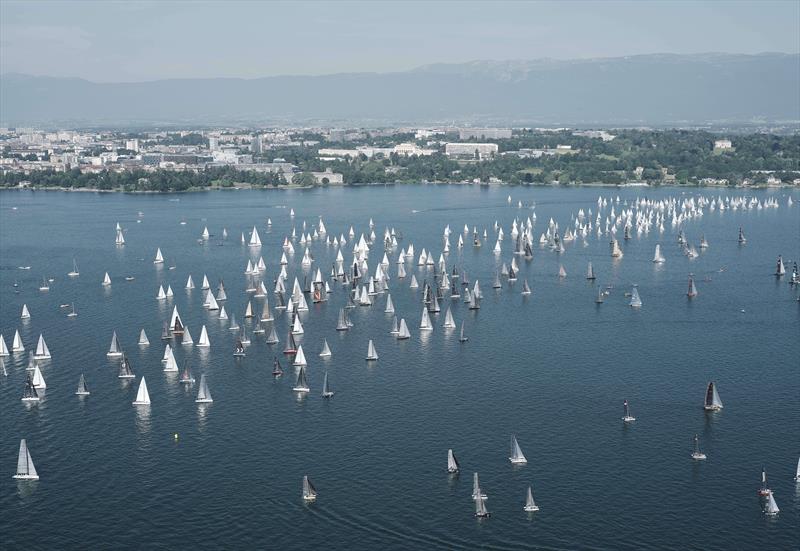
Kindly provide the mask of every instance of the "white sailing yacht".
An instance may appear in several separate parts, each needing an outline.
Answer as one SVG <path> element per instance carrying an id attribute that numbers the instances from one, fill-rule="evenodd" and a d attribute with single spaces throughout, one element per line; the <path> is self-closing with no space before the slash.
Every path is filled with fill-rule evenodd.
<path id="1" fill-rule="evenodd" d="M 706 454 L 702 453 L 699 446 L 699 438 L 696 433 L 693 440 L 694 442 L 694 447 L 691 456 L 692 459 L 698 461 L 707 459 Z"/>
<path id="2" fill-rule="evenodd" d="M 477 488 L 477 493 L 483 498 L 475 500 L 475 516 L 478 518 L 486 518 L 490 516 L 490 514 L 486 507 L 485 501 L 482 496 L 480 488 Z"/>
<path id="3" fill-rule="evenodd" d="M 112 335 L 112 338 L 109 350 L 107 354 L 108 357 L 122 357 L 122 351 L 115 330 Z"/>
<path id="4" fill-rule="evenodd" d="M 480 491 L 479 478 L 478 473 L 474 471 L 473 478 L 473 485 L 472 500 L 479 500 L 477 499 L 484 500 L 488 497 Z"/>
<path id="5" fill-rule="evenodd" d="M 774 498 L 774 494 L 771 490 L 767 496 L 765 505 L 764 509 L 764 513 L 769 516 L 774 516 L 778 514 L 780 510 Z"/>
<path id="6" fill-rule="evenodd" d="M 378 360 L 378 356 L 372 339 L 370 339 L 368 345 L 368 349 L 367 353 L 366 360 L 370 361 L 371 360 Z"/>
<path id="7" fill-rule="evenodd" d="M 509 460 L 512 464 L 526 464 L 527 460 L 522 451 L 517 441 L 516 437 L 513 434 L 511 438 L 510 451 L 511 449 Z"/>
<path id="8" fill-rule="evenodd" d="M 85 380 L 84 374 L 81 374 L 79 380 L 78 386 L 75 394 L 81 396 L 86 396 L 90 394 L 88 387 Z"/>
<path id="9" fill-rule="evenodd" d="M 50 359 L 51 355 L 48 347 L 44 339 L 43 334 L 40 334 L 36 349 L 34 353 L 34 358 L 38 360 L 39 359 Z"/>
<path id="10" fill-rule="evenodd" d="M 162 253 L 160 249 L 161 248 L 157 248 L 157 252 L 153 261 L 154 264 L 163 264 L 164 260 Z"/>
<path id="11" fill-rule="evenodd" d="M 396 339 L 400 340 L 409 339 L 411 335 L 410 334 L 409 330 L 404 318 L 401 318 L 397 335 Z"/>
<path id="12" fill-rule="evenodd" d="M 642 302 L 638 292 L 637 286 L 635 284 L 632 288 L 629 305 L 633 308 L 639 308 L 642 306 Z"/>
<path id="13" fill-rule="evenodd" d="M 302 497 L 305 502 L 314 502 L 317 497 L 317 492 L 315 488 L 309 479 L 307 475 L 303 477 L 302 490 Z"/>
<path id="14" fill-rule="evenodd" d="M 80 275 L 78 269 L 76 260 L 73 258 L 73 270 L 67 274 L 70 277 L 77 277 Z"/>
<path id="15" fill-rule="evenodd" d="M 624 405 L 624 416 L 623 414 L 622 420 L 626 423 L 632 422 L 636 420 L 630 413 L 628 400 L 624 400 L 623 407 Z"/>
<path id="16" fill-rule="evenodd" d="M 206 379 L 206 375 L 202 373 L 200 381 L 197 397 L 195 401 L 197 403 L 212 403 L 213 401 L 208 386 Z"/>
<path id="17" fill-rule="evenodd" d="M 149 340 L 147 336 L 144 328 L 142 328 L 140 332 L 139 341 L 138 339 L 138 344 L 143 346 L 148 345 L 149 345 Z"/>
<path id="18" fill-rule="evenodd" d="M 21 439 L 19 450 L 16 473 L 12 478 L 20 480 L 38 480 L 39 477 L 33 462 L 25 439 Z"/>
<path id="19" fill-rule="evenodd" d="M 455 474 L 459 472 L 460 466 L 456 458 L 452 449 L 448 449 L 447 460 L 447 472 L 451 474 Z"/>
<path id="20" fill-rule="evenodd" d="M 210 348 L 210 342 L 207 330 L 205 325 L 203 325 L 201 331 L 200 337 L 197 346 L 200 347 Z"/>
<path id="21" fill-rule="evenodd" d="M 146 381 L 144 376 L 142 376 L 138 390 L 136 398 L 132 403 L 134 405 L 144 405 L 149 406 L 151 403 L 147 387 Z"/>
<path id="22" fill-rule="evenodd" d="M 665 262 L 665 258 L 663 255 L 661 251 L 660 244 L 656 244 L 654 256 L 652 262 L 657 263 L 663 263 Z"/>
<path id="23" fill-rule="evenodd" d="M 324 377 L 323 384 L 322 397 L 329 398 L 333 396 L 334 392 L 330 389 L 328 376 L 328 372 L 326 370 Z"/>
<path id="24" fill-rule="evenodd" d="M 16 330 L 12 343 L 12 349 L 11 349 L 13 353 L 19 353 L 24 352 L 25 348 L 18 330 Z"/>
<path id="25" fill-rule="evenodd" d="M 705 397 L 704 406 L 705 411 L 718 411 L 723 409 L 723 405 L 719 396 L 716 385 L 712 380 L 708 385 Z"/>
<path id="26" fill-rule="evenodd" d="M 23 304 L 23 305 L 20 318 L 23 319 L 30 319 L 31 317 L 27 304 Z"/>
<path id="27" fill-rule="evenodd" d="M 540 510 L 534 501 L 532 492 L 532 488 L 533 487 L 529 486 L 527 491 L 526 500 L 524 508 L 524 511 L 529 512 L 535 512 Z"/>
<path id="28" fill-rule="evenodd" d="M 324 339 L 323 348 L 320 354 L 318 355 L 321 357 L 331 357 L 332 354 L 326 339 Z"/>
<path id="29" fill-rule="evenodd" d="M 305 366 L 300 366 L 297 377 L 296 382 L 292 390 L 296 392 L 303 393 L 308 393 L 310 390 L 307 381 L 305 369 Z"/>
<path id="30" fill-rule="evenodd" d="M 2 334 L 0 334 L 0 357 L 5 356 L 9 356 L 10 354 L 8 347 Z"/>
<path id="31" fill-rule="evenodd" d="M 106 286 L 110 286 L 112 282 L 111 281 L 110 274 L 109 276 L 108 272 L 105 272 L 104 278 L 102 282 L 102 285 L 108 287 Z"/>

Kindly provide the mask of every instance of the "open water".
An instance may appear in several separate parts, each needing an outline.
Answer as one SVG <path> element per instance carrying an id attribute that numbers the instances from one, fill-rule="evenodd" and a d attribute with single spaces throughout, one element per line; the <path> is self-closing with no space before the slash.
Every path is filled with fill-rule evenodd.
<path id="1" fill-rule="evenodd" d="M 48 387 L 38 406 L 21 403 L 28 352 L 3 358 L 8 374 L 0 378 L 0 547 L 11 549 L 163 548 L 380 549 L 797 549 L 800 542 L 800 485 L 793 481 L 800 449 L 800 305 L 788 277 L 774 277 L 776 258 L 800 259 L 800 192 L 787 190 L 486 188 L 470 186 L 393 186 L 272 192 L 238 191 L 172 195 L 0 192 L 0 331 L 9 347 L 17 329 L 29 351 L 43 332 L 53 358 L 39 363 Z M 283 353 L 288 316 L 275 312 L 280 345 L 271 347 L 255 334 L 243 360 L 232 357 L 235 333 L 203 304 L 202 277 L 207 274 L 213 288 L 224 278 L 228 299 L 223 304 L 241 323 L 247 302 L 245 264 L 263 255 L 271 304 L 284 238 L 296 228 L 295 254 L 289 258 L 287 286 L 320 268 L 327 279 L 338 249 L 317 238 L 309 246 L 315 264 L 304 270 L 299 239 L 304 221 L 310 234 L 321 216 L 331 237 L 345 234 L 344 258 L 350 265 L 353 245 L 372 217 L 377 237 L 369 256 L 370 273 L 383 256 L 382 234 L 387 226 L 403 237 L 389 254 L 389 288 L 398 316 L 406 318 L 413 338 L 397 342 L 389 332 L 391 315 L 384 313 L 385 295 L 377 295 L 373 306 L 352 309 L 352 330 L 334 330 L 347 289 L 332 280 L 330 299 L 301 314 L 311 393 L 302 397 L 293 392 L 294 372 Z M 598 195 L 608 199 L 603 218 L 636 198 L 746 197 L 777 201 L 779 208 L 709 211 L 680 225 L 693 245 L 703 233 L 711 246 L 692 261 L 682 254 L 673 225 L 620 241 L 624 258 L 611 259 L 608 235 L 577 238 L 561 255 L 536 243 L 532 262 L 519 257 L 519 279 L 492 290 L 495 270 L 512 259 L 511 222 L 535 216 L 536 240 L 553 218 L 563 233 L 581 208 L 596 217 Z M 409 288 L 410 275 L 431 282 L 433 271 L 407 261 L 408 278 L 396 278 L 399 248 L 432 251 L 438 261 L 448 223 L 452 248 L 445 260 L 482 284 L 481 310 L 469 310 L 461 300 L 445 299 L 430 334 L 420 333 L 421 289 Z M 161 328 L 175 306 L 197 342 L 202 324 L 209 330 L 211 349 L 173 343 L 179 366 L 188 358 L 196 377 L 205 372 L 215 402 L 202 408 L 193 402 L 197 390 L 162 372 Z M 26 438 L 41 479 L 34 483 L 13 480 L 20 437 Z M 115 329 L 138 379 L 127 383 L 117 378 L 118 361 L 105 357 Z M 775 518 L 764 516 L 757 492 L 762 464 L 781 511 Z M 477 521 L 471 496 L 473 472 L 479 471 L 491 518 Z M 702 410 L 705 387 L 716 380 L 725 408 L 716 414 Z M 454 246 L 465 225 L 490 235 L 481 248 Z M 508 462 L 509 437 L 515 433 L 529 463 L 516 468 Z M 153 405 L 142 409 L 131 405 L 141 376 L 146 376 Z M 464 320 L 469 342 L 459 344 L 457 331 L 441 328 L 448 305 L 458 325 Z M 302 475 L 309 475 L 320 494 L 315 504 L 302 503 Z M 445 472 L 447 448 L 453 448 L 461 464 L 460 477 Z M 264 245 L 258 250 L 239 243 L 255 224 Z M 695 463 L 689 457 L 695 432 L 709 460 Z M 531 515 L 522 511 L 529 484 L 542 511 Z M 644 306 L 632 310 L 625 295 L 636 283 Z M 336 395 L 328 401 L 319 396 L 326 369 Z M 495 220 L 504 230 L 503 253 L 494 255 Z M 159 284 L 171 285 L 175 297 L 163 302 L 155 299 Z M 84 398 L 73 395 L 82 372 L 92 393 Z M 694 273 L 700 295 L 686 298 L 687 274 Z M 623 399 L 629 400 L 635 423 L 621 423 Z M 374 340 L 380 360 L 365 362 L 368 339 Z M 650 262 L 657 242 L 668 260 L 662 266 Z M 123 225 L 126 246 L 114 246 L 115 223 Z M 287 370 L 281 379 L 270 375 L 275 355 Z M 597 285 L 610 288 L 603 305 L 596 305 Z M 318 358 L 324 338 L 331 345 L 332 358 Z M 43 276 L 55 278 L 48 293 L 38 291 Z M 595 283 L 584 278 L 589 260 L 598 274 Z M 151 339 L 148 347 L 136 345 L 142 327 Z M 152 264 L 157 246 L 164 252 L 165 264 Z M 197 243 L 205 225 L 213 235 L 207 243 Z M 534 292 L 525 298 L 520 292 L 525 278 Z M 74 303 L 78 317 L 67 318 L 66 303 Z M 109 289 L 100 285 L 106 270 L 113 280 Z M 32 318 L 20 320 L 22 304 L 28 305 Z M 80 277 L 66 277 L 76 259 Z M 740 225 L 749 241 L 736 242 Z M 197 288 L 183 289 L 190 273 Z M 262 299 L 250 299 L 259 313 Z"/>

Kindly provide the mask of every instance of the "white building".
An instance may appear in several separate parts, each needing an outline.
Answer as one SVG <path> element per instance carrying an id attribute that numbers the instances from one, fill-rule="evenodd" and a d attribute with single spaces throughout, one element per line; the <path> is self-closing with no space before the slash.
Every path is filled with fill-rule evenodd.
<path id="1" fill-rule="evenodd" d="M 722 139 L 720 140 L 716 140 L 714 143 L 714 149 L 723 150 L 733 149 L 732 148 L 732 142 L 728 139 Z"/>
<path id="2" fill-rule="evenodd" d="M 505 128 L 466 128 L 462 129 L 459 129 L 459 140 L 476 139 L 508 139 L 512 137 L 512 130 Z"/>
<path id="3" fill-rule="evenodd" d="M 126 140 L 125 144 L 125 149 L 139 153 L 139 143 L 138 139 L 129 139 L 131 140 Z"/>
<path id="4" fill-rule="evenodd" d="M 499 149 L 497 144 L 491 143 L 447 143 L 445 146 L 445 154 L 451 157 L 474 158 L 483 159 L 491 157 L 497 154 Z"/>

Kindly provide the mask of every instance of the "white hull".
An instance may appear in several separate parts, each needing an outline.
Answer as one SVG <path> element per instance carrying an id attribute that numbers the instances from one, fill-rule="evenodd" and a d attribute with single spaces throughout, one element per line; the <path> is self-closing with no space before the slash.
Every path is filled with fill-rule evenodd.
<path id="1" fill-rule="evenodd" d="M 702 460 L 706 460 L 707 458 L 706 454 L 702 453 L 692 453 L 691 456 L 692 459 L 698 461 Z"/>
<path id="2" fill-rule="evenodd" d="M 23 480 L 38 480 L 40 476 L 36 475 L 13 475 L 12 479 Z"/>
<path id="3" fill-rule="evenodd" d="M 526 506 L 524 507 L 524 511 L 529 512 L 536 512 L 540 510 L 541 509 L 537 506 L 535 505 L 533 506 Z"/>

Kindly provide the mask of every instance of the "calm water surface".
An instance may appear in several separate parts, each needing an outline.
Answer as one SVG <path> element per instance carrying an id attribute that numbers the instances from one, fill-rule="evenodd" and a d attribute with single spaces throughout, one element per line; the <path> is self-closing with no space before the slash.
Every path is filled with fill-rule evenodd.
<path id="1" fill-rule="evenodd" d="M 776 257 L 800 259 L 800 192 L 781 190 L 730 193 L 778 200 L 779 209 L 712 211 L 683 225 L 693 244 L 704 234 L 711 246 L 692 261 L 682 255 L 672 226 L 623 242 L 624 259 L 611 259 L 606 236 L 571 242 L 562 256 L 536 245 L 532 262 L 521 260 L 520 280 L 497 291 L 490 287 L 499 262 L 511 262 L 510 222 L 535 214 L 537 239 L 551 217 L 565 229 L 579 209 L 597 211 L 597 198 L 718 196 L 715 190 L 496 189 L 410 186 L 280 192 L 222 192 L 167 196 L 42 192 L 0 192 L 0 330 L 9 346 L 17 328 L 29 350 L 43 332 L 53 357 L 40 365 L 49 387 L 38 407 L 21 403 L 27 354 L 5 358 L 8 375 L 0 378 L 0 545 L 8 549 L 162 548 L 605 549 L 797 549 L 800 541 L 800 486 L 792 480 L 800 451 L 800 307 L 797 290 L 772 275 Z M 278 274 L 283 238 L 321 215 L 331 235 L 368 232 L 372 216 L 379 239 L 387 226 L 404 235 L 400 245 L 441 252 L 443 227 L 451 224 L 453 246 L 465 223 L 491 234 L 483 248 L 453 249 L 447 260 L 481 282 L 484 298 L 478 312 L 452 300 L 455 322 L 466 321 L 467 344 L 442 326 L 447 300 L 431 334 L 420 334 L 421 290 L 408 288 L 411 272 L 421 281 L 433 272 L 408 262 L 409 279 L 396 279 L 396 251 L 390 253 L 390 292 L 399 316 L 407 319 L 413 338 L 397 342 L 388 332 L 392 316 L 384 313 L 385 296 L 352 311 L 353 329 L 337 333 L 334 322 L 346 292 L 334 281 L 330 300 L 301 315 L 311 394 L 297 398 L 292 369 L 277 381 L 270 375 L 274 354 L 285 364 L 286 314 L 275 315 L 280 344 L 272 348 L 257 334 L 242 361 L 232 358 L 234 335 L 216 313 L 203 309 L 202 274 L 214 285 L 223 277 L 227 291 L 226 310 L 241 321 L 248 299 L 244 269 L 249 258 L 265 257 L 267 288 Z M 196 341 L 204 323 L 210 332 L 211 350 L 176 344 L 177 362 L 189 359 L 197 377 L 205 372 L 215 403 L 198 408 L 195 391 L 162 372 L 160 331 L 175 304 Z M 146 376 L 153 405 L 144 411 L 131 405 L 138 383 L 117 379 L 118 363 L 105 357 L 115 329 L 138 377 Z M 42 480 L 22 483 L 12 480 L 20 438 L 26 438 Z M 775 518 L 764 517 L 756 492 L 763 464 L 782 512 Z M 491 519 L 476 521 L 471 498 L 472 471 L 479 471 Z M 708 415 L 701 408 L 706 382 L 716 380 L 726 408 Z M 337 249 L 313 241 L 314 266 L 328 274 Z M 510 434 L 516 434 L 529 463 L 515 468 L 507 460 Z M 299 493 L 306 473 L 320 492 L 318 502 L 304 506 Z M 259 252 L 240 244 L 239 235 L 256 225 L 264 243 Z M 288 267 L 289 283 L 309 272 L 300 265 L 303 250 L 298 242 Z M 463 469 L 457 478 L 445 473 L 447 448 L 454 448 Z M 532 516 L 522 511 L 527 485 L 532 485 L 541 511 Z M 493 255 L 495 220 L 507 232 L 502 255 Z M 709 460 L 694 464 L 689 457 L 695 432 Z M 636 283 L 645 306 L 632 311 L 624 294 Z M 688 273 L 695 273 L 700 296 L 690 301 L 685 295 Z M 329 402 L 319 396 L 326 369 L 336 394 Z M 93 394 L 83 400 L 73 394 L 83 372 Z M 154 299 L 159 285 L 172 285 L 175 297 L 163 303 Z M 622 399 L 629 399 L 636 423 L 622 424 Z M 614 285 L 604 304 L 596 306 L 597 285 Z M 127 245 L 114 246 L 114 223 L 124 226 Z M 381 359 L 371 364 L 364 360 L 370 337 Z M 667 263 L 651 263 L 655 243 L 661 243 Z M 79 317 L 69 319 L 59 305 L 74 302 Z M 369 259 L 371 272 L 384 253 L 376 244 Z M 47 294 L 37 290 L 43 276 L 56 278 Z M 598 281 L 584 280 L 587 261 L 593 262 Z M 203 246 L 197 240 L 205 225 L 214 236 Z M 136 345 L 142 327 L 151 338 L 149 347 Z M 151 262 L 158 246 L 166 256 L 163 267 Z M 326 337 L 333 358 L 317 357 Z M 530 297 L 519 294 L 525 277 L 534 291 Z M 738 226 L 747 232 L 747 244 L 737 245 Z M 23 303 L 31 310 L 31 320 L 19 320 Z M 75 257 L 81 276 L 67 278 Z M 106 270 L 114 280 L 110 288 L 100 286 Z M 198 288 L 183 289 L 190 273 Z M 223 227 L 230 237 L 218 247 Z M 561 263 L 569 276 L 556 277 Z"/>

